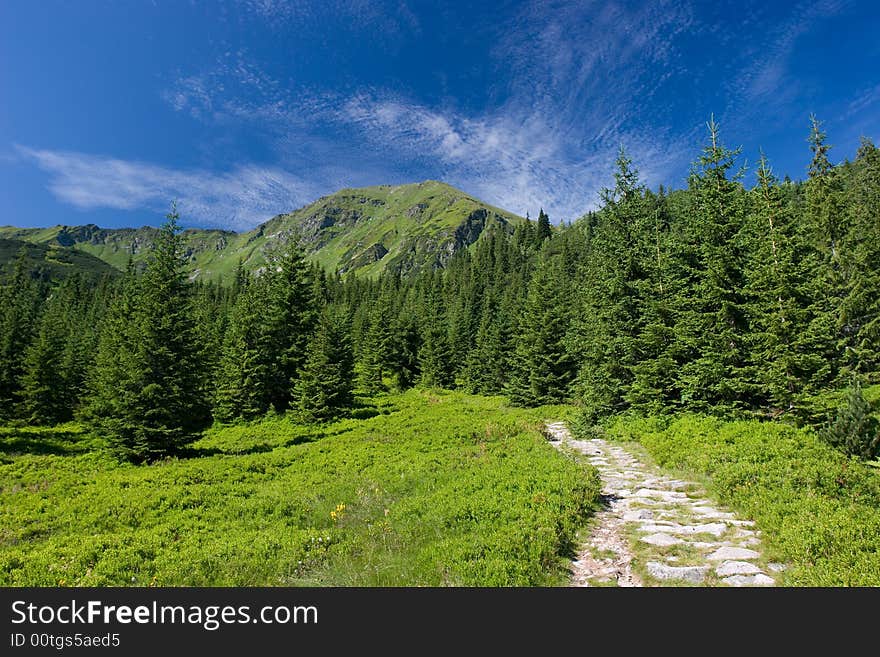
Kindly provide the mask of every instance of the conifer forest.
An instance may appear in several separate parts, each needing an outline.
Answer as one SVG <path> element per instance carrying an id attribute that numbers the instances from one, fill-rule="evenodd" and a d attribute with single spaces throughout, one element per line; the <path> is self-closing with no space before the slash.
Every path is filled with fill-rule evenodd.
<path id="1" fill-rule="evenodd" d="M 54 494 L 75 505 L 77 485 L 101 487 L 85 497 L 102 514 L 94 540 L 78 529 L 66 534 L 5 483 L 0 578 L 5 583 L 125 583 L 182 584 L 324 583 L 533 584 L 561 583 L 558 557 L 571 547 L 578 524 L 594 510 L 599 489 L 587 466 L 568 462 L 548 447 L 536 428 L 545 420 L 566 418 L 574 436 L 585 439 L 651 425 L 655 442 L 684 421 L 749 427 L 754 436 L 781 432 L 771 451 L 795 436 L 816 474 L 791 474 L 805 488 L 821 486 L 848 537 L 829 538 L 827 545 L 850 545 L 880 526 L 880 485 L 871 464 L 880 456 L 880 150 L 868 139 L 836 165 L 822 123 L 814 117 L 804 131 L 812 161 L 803 179 L 778 178 L 769 152 L 748 165 L 710 119 L 683 189 L 648 188 L 623 147 L 596 209 L 576 218 L 550 217 L 540 208 L 531 220 L 487 222 L 479 237 L 434 266 L 389 268 L 367 275 L 324 268 L 307 250 L 295 226 L 266 245 L 260 266 L 238 261 L 231 275 L 208 279 L 191 276 L 179 213 L 173 205 L 146 257 L 111 271 L 73 267 L 62 276 L 38 264 L 22 243 L 7 259 L 0 280 L 0 419 L 6 480 L 46 501 Z M 781 557 L 802 565 L 789 571 L 793 583 L 879 583 L 880 568 L 868 542 L 824 571 L 815 564 L 841 555 L 831 547 L 804 556 L 784 540 L 776 547 Z M 705 442 L 670 460 L 685 439 L 655 448 L 658 461 L 707 473 L 714 450 Z M 415 528 L 447 510 L 437 527 L 457 527 L 471 517 L 467 536 L 428 544 Z M 726 482 L 729 503 L 746 512 L 761 505 L 745 495 L 755 478 Z M 378 553 L 403 555 L 414 566 L 367 577 Z M 192 559 L 168 556 L 183 527 L 188 526 Z M 507 501 L 513 520 L 483 507 L 522 487 L 524 495 Z M 220 551 L 211 527 L 220 527 L 238 546 Z M 129 485 L 148 501 L 148 513 L 125 496 Z M 269 474 L 303 477 L 281 491 Z M 468 479 L 424 480 L 459 467 Z M 731 455 L 731 463 L 762 462 L 763 453 Z M 324 495 L 321 471 L 342 487 Z M 210 520 L 223 507 L 236 510 L 236 519 Z M 219 484 L 222 469 L 224 493 L 215 500 L 207 482 Z M 404 423 L 393 430 L 367 423 L 393 420 Z M 492 470 L 472 470 L 481 458 L 492 459 Z M 280 565 L 280 544 L 297 559 Z M 248 524 L 251 514 L 265 522 L 264 533 Z M 250 492 L 239 498 L 229 476 Z M 397 489 L 410 478 L 423 488 Z M 796 451 L 784 468 L 800 467 Z M 136 518 L 156 515 L 149 528 Z M 239 570 L 223 569 L 240 556 Z"/>
<path id="2" fill-rule="evenodd" d="M 406 275 L 389 271 L 373 278 L 339 275 L 308 263 L 294 233 L 272 247 L 267 266 L 247 272 L 240 265 L 231 280 L 203 283 L 186 280 L 177 212 L 169 213 L 149 262 L 116 276 L 76 274 L 59 281 L 38 275 L 22 255 L 7 265 L 2 288 L 0 411 L 4 420 L 47 426 L 79 418 L 131 460 L 148 462 L 175 453 L 213 422 L 251 421 L 271 413 L 291 413 L 309 423 L 344 416 L 355 404 L 355 389 L 369 393 L 412 388 L 455 388 L 478 394 L 503 395 L 519 406 L 572 402 L 584 432 L 614 414 L 701 412 L 728 418 L 774 419 L 818 427 L 828 420 L 821 404 L 822 392 L 849 387 L 857 389 L 880 381 L 880 150 L 866 139 L 852 159 L 833 167 L 820 123 L 814 119 L 808 143 L 813 155 L 806 181 L 778 180 L 765 154 L 749 173 L 737 168 L 737 152 L 726 148 L 713 122 L 684 190 L 650 190 L 640 183 L 638 169 L 622 149 L 600 209 L 556 227 L 541 209 L 536 220 L 490 229 L 469 249 L 462 249 L 443 267 Z M 877 442 L 868 435 L 840 446 L 866 459 L 876 456 Z"/>

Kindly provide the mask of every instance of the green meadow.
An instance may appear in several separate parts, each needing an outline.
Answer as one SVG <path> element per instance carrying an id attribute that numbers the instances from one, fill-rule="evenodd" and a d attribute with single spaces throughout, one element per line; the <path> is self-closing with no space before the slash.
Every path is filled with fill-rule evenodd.
<path id="1" fill-rule="evenodd" d="M 479 586 L 563 585 L 577 532 L 596 505 L 600 485 L 593 469 L 559 454 L 541 434 L 542 421 L 566 416 L 567 407 L 512 408 L 501 398 L 413 390 L 363 401 L 351 418 L 320 426 L 304 426 L 277 415 L 249 424 L 213 427 L 184 454 L 145 466 L 122 464 L 79 425 L 68 424 L 50 428 L 0 428 L 0 585 L 125 586 L 251 586 L 255 585 L 414 586 L 474 585 Z"/>

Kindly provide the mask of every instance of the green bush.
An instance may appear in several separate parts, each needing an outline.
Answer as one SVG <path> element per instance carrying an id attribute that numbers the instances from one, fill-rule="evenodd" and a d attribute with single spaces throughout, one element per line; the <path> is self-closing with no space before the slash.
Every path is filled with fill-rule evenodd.
<path id="1" fill-rule="evenodd" d="M 836 418 L 821 429 L 820 436 L 830 444 L 847 454 L 866 460 L 875 459 L 880 451 L 880 421 L 872 414 L 873 410 L 863 394 L 860 381 L 856 378 L 847 390 L 845 403 L 838 409 Z"/>

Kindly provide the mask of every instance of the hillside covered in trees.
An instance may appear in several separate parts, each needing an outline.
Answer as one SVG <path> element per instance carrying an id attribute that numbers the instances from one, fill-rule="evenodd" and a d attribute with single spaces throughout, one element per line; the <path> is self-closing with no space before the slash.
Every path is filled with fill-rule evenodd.
<path id="1" fill-rule="evenodd" d="M 542 210 L 536 221 L 486 222 L 475 244 L 430 267 L 394 267 L 367 278 L 323 269 L 309 255 L 302 239 L 278 239 L 265 253 L 265 266 L 251 272 L 243 264 L 224 282 L 191 282 L 175 212 L 158 232 L 144 269 L 131 266 L 118 278 L 91 271 L 59 280 L 34 275 L 24 250 L 0 286 L 0 416 L 5 421 L 48 425 L 79 417 L 133 462 L 151 461 L 180 451 L 212 422 L 233 423 L 288 412 L 310 423 L 342 417 L 355 405 L 355 393 L 415 387 L 459 388 L 479 394 L 504 395 L 519 406 L 573 401 L 582 432 L 624 411 L 653 415 L 692 411 L 728 417 L 774 419 L 821 428 L 828 440 L 865 459 L 878 455 L 877 428 L 859 388 L 880 381 L 880 150 L 866 139 L 852 158 L 833 166 L 822 126 L 813 119 L 809 142 L 813 157 L 805 181 L 778 180 L 763 153 L 755 171 L 738 169 L 738 152 L 725 147 L 713 121 L 684 190 L 648 190 L 639 180 L 637 165 L 622 151 L 600 208 L 557 228 Z M 849 387 L 849 413 L 836 417 L 822 393 Z"/>

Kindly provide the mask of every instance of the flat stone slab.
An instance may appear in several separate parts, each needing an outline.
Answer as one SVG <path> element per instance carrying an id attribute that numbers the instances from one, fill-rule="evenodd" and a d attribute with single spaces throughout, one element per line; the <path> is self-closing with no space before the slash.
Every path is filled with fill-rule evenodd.
<path id="1" fill-rule="evenodd" d="M 683 526 L 674 533 L 689 535 L 706 533 L 717 537 L 724 533 L 727 529 L 727 525 L 723 523 L 706 523 L 708 524 L 688 525 Z"/>
<path id="2" fill-rule="evenodd" d="M 754 527 L 756 523 L 751 520 L 736 519 L 729 522 L 734 525 L 742 527 Z"/>
<path id="3" fill-rule="evenodd" d="M 627 522 L 633 522 L 641 520 L 650 520 L 654 518 L 654 512 L 650 510 L 646 509 L 640 509 L 640 510 L 629 512 L 623 514 L 623 520 Z"/>
<path id="4" fill-rule="evenodd" d="M 781 572 L 787 570 L 787 564 L 772 562 L 767 564 L 769 569 L 773 572 Z"/>
<path id="5" fill-rule="evenodd" d="M 682 525 L 665 521 L 653 520 L 648 524 L 642 525 L 639 529 L 639 531 L 650 533 L 668 533 L 680 535 L 690 535 L 707 533 L 718 537 L 726 531 L 727 526 L 720 523 L 716 524 Z"/>
<path id="6" fill-rule="evenodd" d="M 690 509 L 695 513 L 706 518 L 721 520 L 729 520 L 733 524 L 740 522 L 735 520 L 735 514 L 728 512 L 723 512 L 710 507 L 700 506 L 694 506 Z"/>
<path id="7" fill-rule="evenodd" d="M 772 586 L 776 583 L 773 579 L 761 573 L 751 575 L 736 575 L 725 578 L 721 581 L 731 586 L 739 587 L 746 586 Z"/>
<path id="8" fill-rule="evenodd" d="M 660 580 L 681 580 L 696 584 L 701 583 L 705 578 L 708 568 L 707 566 L 671 566 L 658 562 L 651 562 L 647 564 L 648 573 L 653 577 Z"/>
<path id="9" fill-rule="evenodd" d="M 735 575 L 753 575 L 761 572 L 759 568 L 753 563 L 744 561 L 724 561 L 715 571 L 719 577 L 725 577 Z"/>
<path id="10" fill-rule="evenodd" d="M 676 531 L 681 528 L 666 522 L 650 520 L 638 527 L 637 531 L 650 534 L 659 533 L 675 534 L 680 532 Z"/>
<path id="11" fill-rule="evenodd" d="M 641 488 L 633 494 L 634 497 L 645 498 L 654 498 L 666 501 L 678 501 L 686 499 L 686 494 L 675 491 L 670 491 L 647 488 Z"/>
<path id="12" fill-rule="evenodd" d="M 692 546 L 699 549 L 708 549 L 715 550 L 721 547 L 724 547 L 724 543 L 699 541 L 695 541 L 688 544 Z"/>
<path id="13" fill-rule="evenodd" d="M 642 542 L 657 546 L 664 547 L 680 544 L 684 541 L 664 533 L 655 533 L 640 539 Z"/>
<path id="14" fill-rule="evenodd" d="M 746 548 L 727 546 L 720 548 L 707 557 L 710 560 L 717 561 L 736 560 L 753 559 L 757 558 L 761 555 L 753 550 Z"/>

